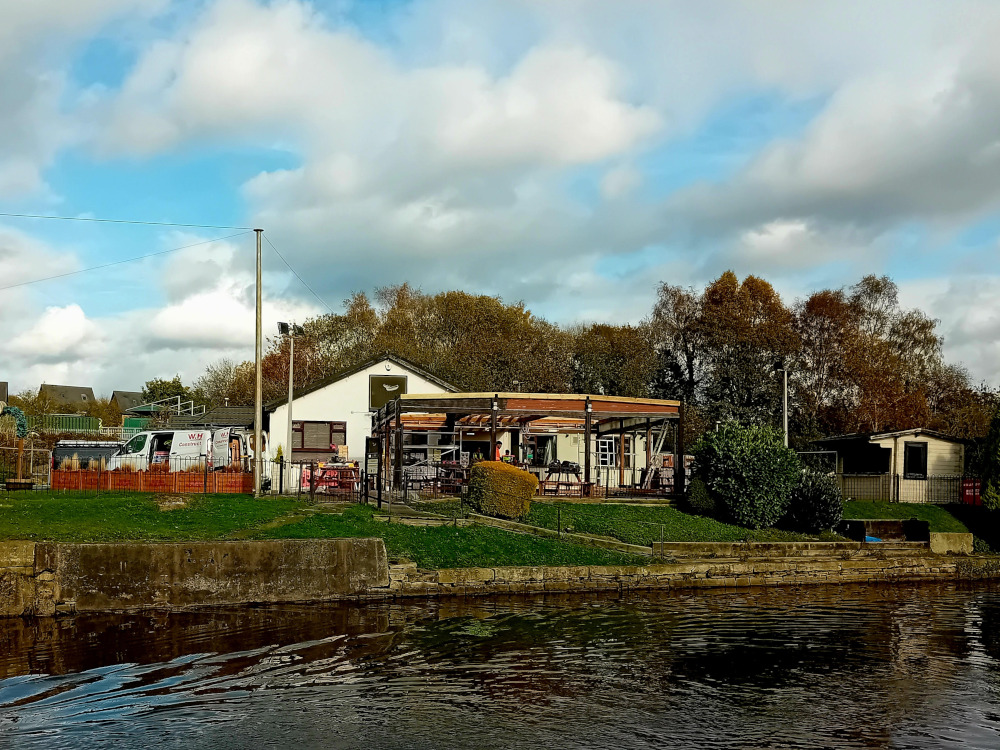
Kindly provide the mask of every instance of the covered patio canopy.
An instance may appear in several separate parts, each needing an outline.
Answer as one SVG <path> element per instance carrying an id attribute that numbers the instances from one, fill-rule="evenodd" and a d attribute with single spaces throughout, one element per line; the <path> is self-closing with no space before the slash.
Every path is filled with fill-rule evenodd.
<path id="1" fill-rule="evenodd" d="M 393 483 L 397 488 L 401 483 L 403 452 L 403 430 L 408 429 L 434 429 L 471 426 L 489 430 L 491 456 L 495 455 L 498 432 L 535 432 L 539 431 L 582 432 L 584 439 L 584 485 L 591 484 L 591 437 L 647 431 L 670 420 L 678 421 L 678 450 L 683 456 L 683 436 L 680 425 L 683 408 L 681 401 L 671 400 L 622 397 L 600 395 L 502 392 L 487 393 L 404 394 L 385 404 L 373 417 L 373 434 L 385 440 L 383 446 L 394 467 Z"/>

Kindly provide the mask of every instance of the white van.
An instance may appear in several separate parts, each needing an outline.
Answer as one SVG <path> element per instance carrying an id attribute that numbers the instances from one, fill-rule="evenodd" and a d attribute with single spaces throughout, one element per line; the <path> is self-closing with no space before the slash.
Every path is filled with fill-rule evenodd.
<path id="1" fill-rule="evenodd" d="M 254 438 L 253 434 L 239 428 L 221 428 L 214 431 L 212 441 L 212 465 L 214 469 L 219 470 L 237 468 L 244 471 L 252 471 L 252 460 L 254 455 L 253 442 Z M 265 455 L 267 446 L 266 436 L 264 436 Z"/>
<path id="2" fill-rule="evenodd" d="M 127 468 L 138 471 L 146 470 L 151 467 L 166 464 L 169 471 L 183 471 L 201 462 L 208 463 L 211 459 L 211 433 L 207 430 L 155 430 L 138 433 L 120 448 L 108 461 L 108 470 Z"/>

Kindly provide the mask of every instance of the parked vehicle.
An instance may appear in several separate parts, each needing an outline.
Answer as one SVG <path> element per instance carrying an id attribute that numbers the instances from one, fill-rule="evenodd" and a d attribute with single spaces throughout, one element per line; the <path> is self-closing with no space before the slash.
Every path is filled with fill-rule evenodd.
<path id="1" fill-rule="evenodd" d="M 118 452 L 122 445 L 120 441 L 101 441 L 61 440 L 56 442 L 52 450 L 51 459 L 51 468 L 56 469 L 90 469 L 107 468 L 108 460 Z"/>
<path id="2" fill-rule="evenodd" d="M 174 471 L 190 469 L 201 463 L 208 464 L 211 459 L 211 433 L 207 430 L 155 430 L 138 433 L 122 446 L 108 461 L 109 470 L 126 469 L 141 471 L 156 467 L 160 467 Z"/>

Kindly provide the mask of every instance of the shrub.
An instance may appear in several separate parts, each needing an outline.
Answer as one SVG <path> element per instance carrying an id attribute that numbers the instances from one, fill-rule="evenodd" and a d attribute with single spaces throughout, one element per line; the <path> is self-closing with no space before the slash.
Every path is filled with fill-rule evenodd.
<path id="1" fill-rule="evenodd" d="M 802 475 L 798 484 L 791 493 L 786 522 L 791 528 L 805 532 L 814 533 L 832 529 L 841 521 L 843 514 L 843 503 L 839 484 L 835 478 L 827 474 L 806 470 Z"/>
<path id="2" fill-rule="evenodd" d="M 717 511 L 715 499 L 710 494 L 704 481 L 698 478 L 693 478 L 689 483 L 687 495 L 687 501 L 688 509 L 693 513 L 706 516 L 714 516 Z"/>
<path id="3" fill-rule="evenodd" d="M 484 461 L 475 464 L 470 471 L 469 492 L 469 501 L 473 508 L 485 515 L 513 519 L 522 519 L 529 513 L 531 499 L 538 489 L 538 480 L 536 476 L 502 462 Z"/>
<path id="4" fill-rule="evenodd" d="M 785 514 L 791 492 L 798 482 L 800 475 L 800 465 L 796 454 L 784 445 L 781 432 L 769 426 L 743 426 L 737 423 L 728 423 L 715 432 L 705 433 L 693 449 L 696 475 L 703 480 L 709 493 L 724 513 L 737 524 L 754 529 L 770 528 Z"/>

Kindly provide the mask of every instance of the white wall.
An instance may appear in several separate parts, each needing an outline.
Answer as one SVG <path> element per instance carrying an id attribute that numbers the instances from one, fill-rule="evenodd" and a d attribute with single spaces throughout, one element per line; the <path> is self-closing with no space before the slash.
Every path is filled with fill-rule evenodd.
<path id="1" fill-rule="evenodd" d="M 292 407 L 292 418 L 296 421 L 343 421 L 347 423 L 347 443 L 350 460 L 364 460 L 365 439 L 371 436 L 371 415 L 368 411 L 369 401 L 369 375 L 405 375 L 407 379 L 407 393 L 415 394 L 428 393 L 447 393 L 445 389 L 402 366 L 390 360 L 386 359 L 368 368 L 294 400 Z M 280 445 L 286 456 L 288 404 L 276 408 L 270 418 L 270 445 L 273 454 Z"/>

